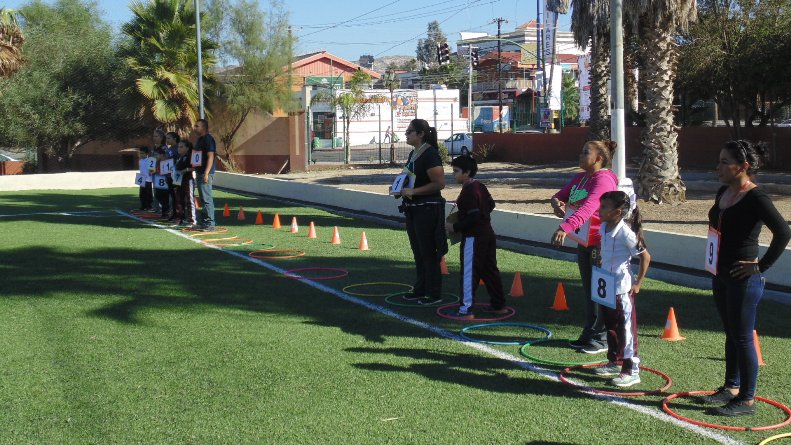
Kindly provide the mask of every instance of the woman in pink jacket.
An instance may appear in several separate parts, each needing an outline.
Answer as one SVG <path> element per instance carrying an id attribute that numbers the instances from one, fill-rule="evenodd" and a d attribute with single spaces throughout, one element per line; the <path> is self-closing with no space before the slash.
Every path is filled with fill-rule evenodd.
<path id="1" fill-rule="evenodd" d="M 608 170 L 616 144 L 612 141 L 590 141 L 585 143 L 579 158 L 579 165 L 583 171 L 574 176 L 569 183 L 553 196 L 551 202 L 555 215 L 564 219 L 550 240 L 554 246 L 561 246 L 567 236 L 578 243 L 578 265 L 585 295 L 586 307 L 586 318 L 582 333 L 576 341 L 570 342 L 570 346 L 583 352 L 593 354 L 607 351 L 606 332 L 603 319 L 598 305 L 591 300 L 591 280 L 592 268 L 597 262 L 600 244 L 599 225 L 600 227 L 599 210 L 600 198 L 603 193 L 618 190 L 618 178 L 612 171 Z"/>

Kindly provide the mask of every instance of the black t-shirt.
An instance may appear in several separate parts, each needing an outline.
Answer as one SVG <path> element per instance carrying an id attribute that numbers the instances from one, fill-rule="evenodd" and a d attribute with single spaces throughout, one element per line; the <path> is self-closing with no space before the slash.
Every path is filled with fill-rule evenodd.
<path id="1" fill-rule="evenodd" d="M 415 150 L 410 152 L 409 159 L 407 166 L 415 175 L 415 182 L 412 188 L 417 188 L 425 185 L 431 182 L 427 172 L 431 168 L 443 166 L 438 149 L 434 147 L 429 147 L 423 153 L 414 163 L 411 160 Z M 417 195 L 407 202 L 417 203 L 430 200 L 433 201 L 439 201 L 441 198 L 441 193 L 439 191 L 428 195 Z"/>
<path id="2" fill-rule="evenodd" d="M 199 151 L 203 151 L 203 159 L 201 167 L 196 167 L 196 172 L 204 174 L 208 160 L 208 152 L 215 152 L 215 158 L 211 169 L 210 174 L 214 174 L 216 169 L 217 162 L 216 155 L 216 144 L 214 139 L 211 135 L 207 133 L 206 135 L 199 137 L 195 145 L 195 150 Z"/>
<path id="3" fill-rule="evenodd" d="M 791 238 L 791 230 L 785 220 L 772 203 L 768 195 L 758 188 L 748 191 L 740 201 L 723 211 L 720 210 L 719 201 L 728 186 L 723 186 L 717 193 L 714 206 L 710 209 L 708 214 L 710 226 L 720 231 L 720 245 L 718 259 L 718 275 L 729 276 L 731 268 L 736 261 L 752 261 L 759 255 L 758 240 L 762 226 L 765 223 L 773 234 L 772 240 L 768 250 L 759 263 L 760 270 L 765 271 L 780 257 Z M 722 228 L 718 225 L 721 212 L 722 214 Z"/>

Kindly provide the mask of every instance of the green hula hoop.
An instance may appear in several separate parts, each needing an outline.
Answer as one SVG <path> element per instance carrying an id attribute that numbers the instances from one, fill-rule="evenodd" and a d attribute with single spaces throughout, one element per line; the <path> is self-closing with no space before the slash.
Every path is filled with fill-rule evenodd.
<path id="1" fill-rule="evenodd" d="M 395 306 L 404 307 L 414 308 L 429 307 L 434 307 L 439 305 L 456 303 L 460 301 L 460 299 L 458 295 L 448 292 L 443 292 L 442 295 L 446 295 L 451 297 L 454 299 L 447 300 L 443 297 L 440 301 L 430 304 L 417 304 L 416 302 L 410 303 L 400 303 L 396 301 L 392 301 L 397 297 L 400 297 L 406 294 L 406 292 L 401 292 L 389 295 L 385 298 L 385 302 Z"/>
<path id="2" fill-rule="evenodd" d="M 570 362 L 556 361 L 540 358 L 530 354 L 526 351 L 528 347 L 536 344 L 553 340 L 568 342 L 571 339 L 559 339 L 543 338 L 537 340 L 529 341 L 522 345 L 519 351 L 521 355 L 530 360 L 538 363 L 565 367 L 574 366 L 579 366 L 599 364 L 608 362 L 607 360 L 590 362 Z"/>
<path id="3" fill-rule="evenodd" d="M 368 282 L 364 283 L 352 284 L 343 288 L 342 292 L 355 296 L 368 297 L 384 297 L 388 296 L 392 294 L 391 292 L 385 293 L 372 293 L 352 292 L 348 290 L 365 286 L 388 285 L 399 286 L 407 288 L 407 292 L 413 290 L 413 286 L 407 284 L 395 282 Z"/>

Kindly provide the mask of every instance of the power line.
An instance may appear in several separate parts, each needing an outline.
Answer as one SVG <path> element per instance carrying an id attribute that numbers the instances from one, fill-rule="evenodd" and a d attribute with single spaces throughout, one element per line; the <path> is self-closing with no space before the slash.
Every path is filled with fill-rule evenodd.
<path id="1" fill-rule="evenodd" d="M 304 37 L 321 32 L 326 30 L 335 28 L 339 26 L 350 22 L 357 19 L 373 13 L 383 9 L 396 3 L 400 0 L 395 0 L 391 2 L 367 12 L 347 20 L 318 30 L 304 35 Z"/>
<path id="2" fill-rule="evenodd" d="M 337 26 L 349 21 L 329 23 L 320 24 L 300 25 L 295 25 L 296 27 L 305 28 L 324 28 L 328 26 Z M 369 20 L 379 20 L 388 17 L 402 15 L 406 15 L 411 16 L 412 12 L 406 12 L 400 11 L 398 12 L 384 14 L 366 19 Z M 432 4 L 432 7 L 448 3 L 452 3 L 459 0 L 446 0 L 441 2 Z M 420 13 L 426 12 L 425 10 Z"/>

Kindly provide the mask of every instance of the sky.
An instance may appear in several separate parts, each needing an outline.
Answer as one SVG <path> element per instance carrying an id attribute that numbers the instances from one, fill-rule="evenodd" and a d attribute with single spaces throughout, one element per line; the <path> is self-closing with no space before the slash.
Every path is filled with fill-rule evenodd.
<path id="1" fill-rule="evenodd" d="M 423 0 L 370 0 L 364 1 L 334 0 L 282 0 L 290 15 L 290 19 L 297 42 L 296 53 L 301 54 L 321 50 L 325 50 L 348 60 L 357 61 L 362 54 L 370 54 L 376 58 L 389 55 L 415 56 L 416 41 L 424 36 L 428 22 L 438 20 L 442 30 L 452 43 L 459 38 L 459 31 L 485 32 L 496 35 L 497 27 L 491 22 L 499 16 L 509 21 L 501 26 L 503 31 L 512 31 L 517 26 L 535 18 L 537 0 L 434 0 L 430 2 Z M 104 13 L 104 18 L 117 29 L 131 17 L 126 0 L 97 0 L 99 7 Z M 26 4 L 29 0 L 0 0 L 0 6 L 16 8 Z M 560 30 L 569 30 L 570 15 L 560 16 L 559 25 Z M 262 4 L 266 7 L 269 1 L 263 0 Z"/>

